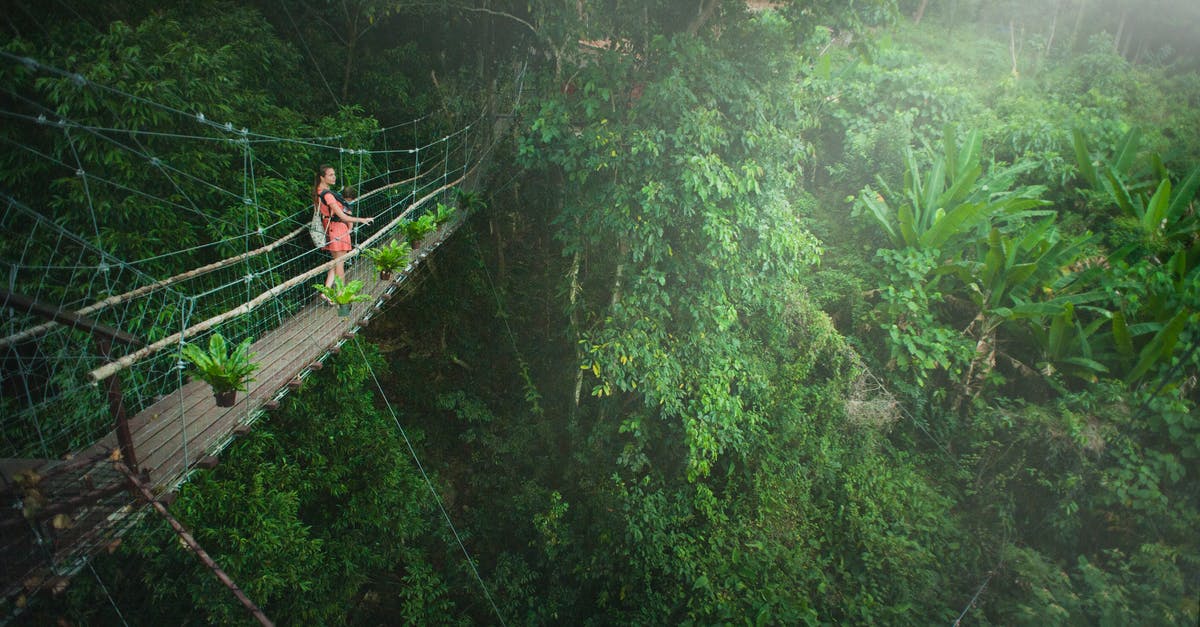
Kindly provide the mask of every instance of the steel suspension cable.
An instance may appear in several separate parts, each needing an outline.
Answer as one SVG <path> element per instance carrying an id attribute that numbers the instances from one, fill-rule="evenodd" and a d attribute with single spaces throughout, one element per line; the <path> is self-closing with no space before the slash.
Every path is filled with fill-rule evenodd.
<path id="1" fill-rule="evenodd" d="M 470 568 L 501 625 L 506 624 L 498 607 L 492 597 L 469 552 L 462 541 L 460 536 L 445 508 L 442 500 L 420 461 L 418 456 L 390 401 L 370 363 L 356 335 L 353 341 L 361 356 L 362 362 L 367 368 L 387 408 L 392 419 L 403 439 L 422 477 L 434 498 L 438 508 L 452 533 Z"/>

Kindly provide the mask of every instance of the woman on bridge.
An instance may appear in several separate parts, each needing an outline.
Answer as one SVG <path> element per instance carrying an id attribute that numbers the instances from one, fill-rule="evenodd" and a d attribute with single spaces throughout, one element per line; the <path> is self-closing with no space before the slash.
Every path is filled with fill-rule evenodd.
<path id="1" fill-rule="evenodd" d="M 353 217 L 349 214 L 347 204 L 330 188 L 337 183 L 336 169 L 328 165 L 321 165 L 317 170 L 314 185 L 314 199 L 321 214 L 328 244 L 323 249 L 330 252 L 336 262 L 326 275 L 325 286 L 333 286 L 336 276 L 345 281 L 344 263 L 342 259 L 352 248 L 350 223 L 370 224 L 374 218 Z"/>

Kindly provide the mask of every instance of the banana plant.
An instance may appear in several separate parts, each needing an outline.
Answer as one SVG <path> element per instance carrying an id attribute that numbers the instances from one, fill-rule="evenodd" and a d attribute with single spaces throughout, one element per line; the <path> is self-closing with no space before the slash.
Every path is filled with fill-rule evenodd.
<path id="1" fill-rule="evenodd" d="M 979 130 L 970 132 L 960 145 L 953 127 L 948 127 L 944 134 L 942 154 L 934 156 L 930 150 L 931 166 L 923 175 L 917 158 L 911 149 L 905 151 L 906 168 L 903 193 L 896 194 L 880 179 L 882 194 L 867 186 L 859 195 L 857 200 L 888 236 L 894 246 L 951 251 L 982 228 L 983 234 L 996 219 L 1009 220 L 1052 213 L 1033 209 L 1049 204 L 1038 197 L 1045 188 L 1038 186 L 1027 186 L 1011 189 L 1017 177 L 1034 166 L 1034 162 L 1023 162 L 1007 167 L 994 167 L 984 176 L 981 164 L 981 143 Z M 893 198 L 894 209 L 888 198 Z"/>
<path id="2" fill-rule="evenodd" d="M 1042 319 L 1034 320 L 1027 327 L 1038 349 L 1037 371 L 1043 375 L 1050 376 L 1060 373 L 1093 383 L 1102 375 L 1108 374 L 1110 370 L 1105 364 L 1105 355 L 1101 354 L 1108 344 L 1100 330 L 1113 318 L 1113 313 L 1100 307 L 1087 307 L 1095 317 L 1086 324 L 1076 315 L 1075 303 L 1067 302 L 1062 304 L 1062 310 L 1050 317 L 1048 326 Z"/>
<path id="3" fill-rule="evenodd" d="M 1077 129 L 1073 131 L 1074 150 L 1081 177 L 1095 190 L 1106 194 L 1112 202 L 1138 229 L 1151 251 L 1164 248 L 1175 249 L 1192 246 L 1194 233 L 1200 228 L 1200 220 L 1193 206 L 1197 190 L 1200 186 L 1200 166 L 1195 168 L 1174 187 L 1169 174 L 1157 154 L 1150 155 L 1151 168 L 1147 172 L 1135 159 L 1139 148 L 1140 132 L 1135 128 L 1125 134 L 1110 157 L 1093 161 L 1092 152 L 1083 133 Z"/>
<path id="4" fill-rule="evenodd" d="M 1105 299 L 1106 294 L 1101 290 L 1079 291 L 1088 282 L 1069 269 L 1093 241 L 1091 235 L 1063 238 L 1055 227 L 1053 218 L 1049 218 L 1021 232 L 1008 234 L 993 226 L 977 260 L 965 260 L 954 264 L 954 272 L 967 288 L 978 311 L 964 332 L 976 341 L 976 353 L 963 381 L 963 397 L 977 395 L 996 363 L 998 330 L 1007 323 L 1029 320 L 1034 325 L 1042 325 L 1046 319 L 1062 318 L 1060 328 L 1053 341 L 1060 343 L 1064 340 L 1065 327 L 1076 306 Z M 1072 351 L 1071 357 L 1088 360 L 1089 350 Z M 1080 367 L 1093 365 L 1085 361 L 1069 362 Z M 1058 346 L 1057 353 L 1065 354 L 1063 347 Z M 1086 340 L 1087 333 L 1076 336 Z"/>

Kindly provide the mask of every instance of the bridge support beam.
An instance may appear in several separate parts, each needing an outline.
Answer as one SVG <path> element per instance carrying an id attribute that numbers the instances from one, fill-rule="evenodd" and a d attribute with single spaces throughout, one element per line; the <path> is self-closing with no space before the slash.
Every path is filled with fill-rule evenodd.
<path id="1" fill-rule="evenodd" d="M 124 473 L 132 485 L 142 496 L 171 526 L 183 542 L 217 578 L 224 585 L 230 590 L 239 601 L 261 625 L 273 627 L 274 623 L 263 612 L 216 563 L 194 538 L 154 495 L 142 480 L 124 464 L 118 463 L 117 467 Z"/>
<path id="2" fill-rule="evenodd" d="M 115 423 L 115 429 L 122 457 L 125 462 L 135 473 L 138 469 L 138 464 L 132 436 L 124 403 L 120 377 L 120 373 L 115 373 L 104 380 L 107 400 Z M 111 342 L 103 336 L 97 336 L 96 342 L 101 353 L 107 357 L 111 354 Z"/>

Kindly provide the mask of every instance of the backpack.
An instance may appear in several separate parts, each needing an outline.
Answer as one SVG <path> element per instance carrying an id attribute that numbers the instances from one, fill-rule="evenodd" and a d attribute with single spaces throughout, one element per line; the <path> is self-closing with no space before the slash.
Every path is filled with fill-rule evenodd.
<path id="1" fill-rule="evenodd" d="M 325 247 L 328 243 L 321 213 L 319 207 L 314 207 L 313 214 L 308 227 L 309 234 L 316 248 L 320 249 Z"/>
<path id="2" fill-rule="evenodd" d="M 309 234 L 316 248 L 324 248 L 328 243 L 324 217 L 320 209 L 320 204 L 326 204 L 323 199 L 326 193 L 332 194 L 344 207 L 348 206 L 339 194 L 331 190 L 327 190 L 321 194 L 321 199 L 314 208 L 313 214 L 308 226 Z M 331 212 L 329 219 L 332 222 L 341 220 Z"/>

